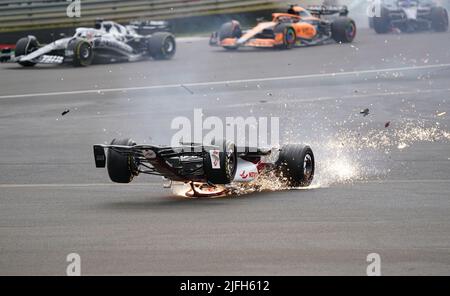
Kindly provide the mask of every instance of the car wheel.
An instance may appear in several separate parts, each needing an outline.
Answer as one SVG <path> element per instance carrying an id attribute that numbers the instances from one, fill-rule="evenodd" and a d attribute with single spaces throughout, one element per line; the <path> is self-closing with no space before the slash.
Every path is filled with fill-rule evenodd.
<path id="1" fill-rule="evenodd" d="M 374 16 L 373 19 L 373 27 L 376 33 L 381 34 L 387 33 L 390 31 L 391 27 L 391 21 L 389 16 L 389 12 L 386 8 L 382 7 L 380 12 L 380 16 Z"/>
<path id="2" fill-rule="evenodd" d="M 237 152 L 235 144 L 231 141 L 219 140 L 220 141 L 215 141 L 211 144 L 218 147 L 217 149 L 204 150 L 203 165 L 204 171 L 206 179 L 209 183 L 216 184 L 228 184 L 232 182 L 234 178 L 236 172 L 237 164 Z"/>
<path id="3" fill-rule="evenodd" d="M 347 17 L 340 17 L 332 22 L 331 27 L 332 37 L 336 42 L 341 43 L 349 43 L 353 41 L 356 35 L 356 27 L 355 22 L 351 19 Z"/>
<path id="4" fill-rule="evenodd" d="M 82 67 L 88 66 L 92 63 L 93 59 L 93 51 L 92 47 L 90 43 L 84 40 L 77 40 L 74 49 L 73 65 L 77 67 L 81 66 Z"/>
<path id="5" fill-rule="evenodd" d="M 218 37 L 219 37 L 219 41 L 221 41 L 227 38 L 234 38 L 239 39 L 242 35 L 242 31 L 239 22 L 235 21 L 231 21 L 231 22 L 224 23 L 219 30 Z M 228 50 L 235 50 L 238 48 L 235 46 L 224 46 L 222 47 Z"/>
<path id="6" fill-rule="evenodd" d="M 430 14 L 431 20 L 431 27 L 434 31 L 439 32 L 446 32 L 448 29 L 448 14 L 446 9 L 442 7 L 432 7 Z"/>
<path id="7" fill-rule="evenodd" d="M 36 50 L 40 47 L 39 46 L 37 39 L 33 36 L 29 36 L 20 39 L 17 41 L 15 49 L 15 55 L 16 57 L 20 56 L 27 55 Z M 36 63 L 30 61 L 26 61 L 22 62 L 19 61 L 18 63 L 23 66 L 26 67 L 31 67 L 36 65 Z"/>
<path id="8" fill-rule="evenodd" d="M 314 155 L 310 147 L 308 146 L 296 144 L 289 144 L 281 147 L 279 157 L 276 163 L 280 177 L 289 187 L 308 187 L 312 182 L 314 175 L 315 168 Z"/>
<path id="9" fill-rule="evenodd" d="M 107 154 L 107 168 L 110 179 L 114 182 L 119 183 L 130 183 L 137 174 L 137 168 L 133 158 L 131 155 L 126 155 L 110 148 Z M 119 139 L 121 140 L 113 139 L 110 145 L 133 146 L 137 144 L 130 139 Z"/>
<path id="10" fill-rule="evenodd" d="M 176 51 L 176 43 L 174 35 L 170 33 L 166 32 L 157 32 L 150 36 L 148 43 L 148 49 L 151 56 L 156 60 L 164 60 L 171 59 L 175 55 Z"/>
<path id="11" fill-rule="evenodd" d="M 278 24 L 274 29 L 274 34 L 283 34 L 283 42 L 281 45 L 277 45 L 276 48 L 281 49 L 290 49 L 294 47 L 297 41 L 296 33 L 294 28 L 292 26 L 284 24 Z"/>

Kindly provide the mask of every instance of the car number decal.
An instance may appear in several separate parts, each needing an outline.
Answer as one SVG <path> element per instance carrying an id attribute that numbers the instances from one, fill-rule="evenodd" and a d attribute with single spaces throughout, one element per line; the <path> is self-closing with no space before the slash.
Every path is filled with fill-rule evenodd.
<path id="1" fill-rule="evenodd" d="M 212 168 L 215 169 L 220 169 L 220 158 L 219 156 L 220 150 L 211 150 L 209 151 L 211 162 Z"/>

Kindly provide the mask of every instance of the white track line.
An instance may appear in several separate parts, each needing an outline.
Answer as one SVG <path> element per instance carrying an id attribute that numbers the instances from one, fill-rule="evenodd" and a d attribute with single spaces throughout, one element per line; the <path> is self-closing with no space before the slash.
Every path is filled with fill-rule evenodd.
<path id="1" fill-rule="evenodd" d="M 78 187 L 112 187 L 110 186 L 118 187 L 120 186 L 125 188 L 128 187 L 141 187 L 139 186 L 147 187 L 152 186 L 150 187 L 158 186 L 163 187 L 162 182 L 161 184 L 153 183 L 145 183 L 123 184 L 117 184 L 110 182 L 112 183 L 89 183 L 67 184 L 0 184 L 0 188 L 8 189 L 9 188 L 55 188 Z"/>
<path id="2" fill-rule="evenodd" d="M 124 188 L 129 187 L 159 187 L 163 188 L 162 184 L 156 183 L 142 183 L 126 184 L 104 183 L 80 183 L 76 184 L 0 184 L 0 188 L 6 189 L 23 188 L 64 188 L 73 187 L 71 188 L 80 187 L 119 187 L 119 186 Z M 450 184 L 450 179 L 429 179 L 407 180 L 388 180 L 371 180 L 355 181 L 355 183 L 360 184 L 379 184 L 402 183 L 445 183 Z M 344 185 L 349 185 L 347 184 L 341 184 Z"/>
<path id="3" fill-rule="evenodd" d="M 73 95 L 78 94 L 102 93 L 119 92 L 142 90 L 177 88 L 181 87 L 183 85 L 187 87 L 208 86 L 226 84 L 237 84 L 255 82 L 280 81 L 283 80 L 296 80 L 314 78 L 319 78 L 343 76 L 390 72 L 403 71 L 422 70 L 444 68 L 450 67 L 450 64 L 436 64 L 432 65 L 429 65 L 393 68 L 377 69 L 354 71 L 345 72 L 325 73 L 300 75 L 276 77 L 258 78 L 248 79 L 216 81 L 191 83 L 169 84 L 162 85 L 144 86 L 117 88 L 80 90 L 56 92 L 9 95 L 4 95 L 0 96 L 0 99 L 21 98 L 44 96 Z"/>
<path id="4" fill-rule="evenodd" d="M 396 179 L 391 180 L 387 179 L 388 180 L 373 180 L 361 181 L 357 181 L 357 183 L 362 184 L 366 183 L 371 184 L 381 184 L 400 183 L 445 183 L 450 184 L 450 179 L 428 179 L 408 180 L 394 180 Z"/>
<path id="5" fill-rule="evenodd" d="M 335 100 L 341 100 L 356 99 L 376 97 L 402 96 L 408 95 L 429 94 L 443 92 L 450 92 L 450 88 L 445 88 L 443 89 L 433 89 L 406 91 L 379 92 L 373 93 L 357 94 L 337 96 L 315 97 L 303 98 L 285 99 L 281 99 L 276 101 L 272 101 L 264 103 L 264 105 L 269 105 L 271 104 L 276 105 L 284 103 L 292 103 L 299 102 L 303 103 L 308 102 L 313 102 Z M 239 107 L 245 107 L 257 105 L 261 106 L 261 104 L 258 100 L 254 102 L 242 103 L 227 105 L 223 105 L 222 107 L 234 108 Z"/>
<path id="6" fill-rule="evenodd" d="M 376 97 L 404 96 L 406 95 L 429 94 L 435 93 L 450 92 L 450 88 L 446 88 L 444 89 L 416 90 L 412 91 L 383 92 L 372 93 L 362 94 L 357 94 L 337 96 L 329 97 L 330 96 L 322 97 L 294 98 L 292 99 L 282 99 L 275 101 L 268 101 L 263 105 L 258 101 L 230 104 L 223 104 L 219 106 L 209 106 L 208 110 L 216 109 L 249 107 L 257 105 L 259 106 L 270 105 L 277 105 L 285 103 L 297 103 L 320 102 L 327 101 L 356 99 Z M 109 118 L 120 117 L 122 116 L 127 117 L 135 115 L 140 115 L 153 114 L 153 111 L 140 111 L 138 112 L 129 112 L 110 114 L 93 115 L 89 118 Z"/>

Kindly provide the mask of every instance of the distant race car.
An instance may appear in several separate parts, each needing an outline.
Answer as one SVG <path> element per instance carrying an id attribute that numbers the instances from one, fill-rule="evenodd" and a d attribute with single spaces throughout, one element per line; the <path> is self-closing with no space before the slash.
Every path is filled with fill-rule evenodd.
<path id="1" fill-rule="evenodd" d="M 120 61 L 126 61 L 130 62 L 142 60 L 150 58 L 157 59 L 169 59 L 173 57 L 176 51 L 176 46 L 175 37 L 169 32 L 165 31 L 165 26 L 159 23 L 150 27 L 154 30 L 160 30 L 149 35 L 141 35 L 136 32 L 141 31 L 148 27 L 150 23 L 134 23 L 131 25 L 124 26 L 112 21 L 103 21 L 101 20 L 96 22 L 95 28 L 77 28 L 74 36 L 60 39 L 42 46 L 34 36 L 29 36 L 19 39 L 16 44 L 14 61 L 25 67 L 33 66 L 39 63 L 46 64 L 60 64 L 64 63 L 71 64 L 75 66 L 89 66 L 92 62 L 105 63 Z"/>
<path id="2" fill-rule="evenodd" d="M 222 46 L 223 48 L 232 50 L 241 47 L 256 47 L 269 48 L 288 49 L 298 46 L 304 46 L 322 44 L 332 41 L 336 42 L 347 43 L 352 42 L 356 34 L 356 26 L 354 21 L 348 17 L 348 10 L 346 6 L 311 6 L 306 9 L 297 5 L 291 5 L 286 13 L 272 13 L 272 21 L 268 22 L 261 21 L 253 28 L 247 31 L 242 31 L 239 22 L 235 20 L 223 24 L 218 32 L 214 32 L 211 36 L 210 41 L 210 45 L 215 46 Z M 331 18 L 330 16 L 338 14 L 337 17 Z"/>
<path id="3" fill-rule="evenodd" d="M 376 15 L 369 18 L 369 26 L 374 29 L 377 34 L 387 33 L 396 29 L 402 32 L 411 32 L 427 30 L 432 30 L 438 32 L 446 32 L 448 29 L 448 11 L 443 7 L 439 6 L 433 2 L 428 0 L 382 0 L 380 3 L 381 6 L 378 10 L 375 6 L 372 12 Z"/>
<path id="4" fill-rule="evenodd" d="M 182 182 L 190 185 L 190 192 L 186 195 L 199 197 L 222 195 L 232 190 L 234 185 L 245 183 L 250 185 L 257 180 L 259 176 L 270 173 L 274 174 L 282 183 L 289 187 L 305 187 L 310 185 L 314 176 L 315 165 L 313 152 L 309 146 L 297 144 L 291 144 L 285 145 L 280 148 L 259 148 L 243 147 L 239 150 L 232 142 L 222 140 L 214 141 L 211 145 L 191 144 L 182 144 L 178 147 L 169 147 L 149 145 L 137 145 L 130 139 L 124 139 L 118 140 L 114 139 L 110 145 L 93 145 L 96 168 L 102 168 L 106 166 L 111 181 L 119 183 L 128 183 L 132 181 L 133 177 L 142 174 L 162 176 L 170 181 Z"/>

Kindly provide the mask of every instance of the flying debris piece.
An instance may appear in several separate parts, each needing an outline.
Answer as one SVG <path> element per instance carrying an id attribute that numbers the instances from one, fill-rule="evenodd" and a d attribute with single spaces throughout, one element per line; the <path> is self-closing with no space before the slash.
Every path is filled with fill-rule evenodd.
<path id="1" fill-rule="evenodd" d="M 63 116 L 70 112 L 70 110 L 69 109 L 65 109 L 61 114 Z"/>
<path id="2" fill-rule="evenodd" d="M 360 111 L 360 114 L 363 114 L 364 117 L 369 115 L 369 109 L 367 108 L 365 109 Z"/>
<path id="3" fill-rule="evenodd" d="M 400 151 L 401 150 L 409 146 L 405 143 L 399 143 L 397 147 Z"/>
<path id="4" fill-rule="evenodd" d="M 439 113 L 435 116 L 440 117 L 446 114 L 446 112 L 442 112 L 440 113 Z"/>
<path id="5" fill-rule="evenodd" d="M 390 126 L 390 121 L 389 121 L 385 123 L 384 127 L 387 128 Z"/>

